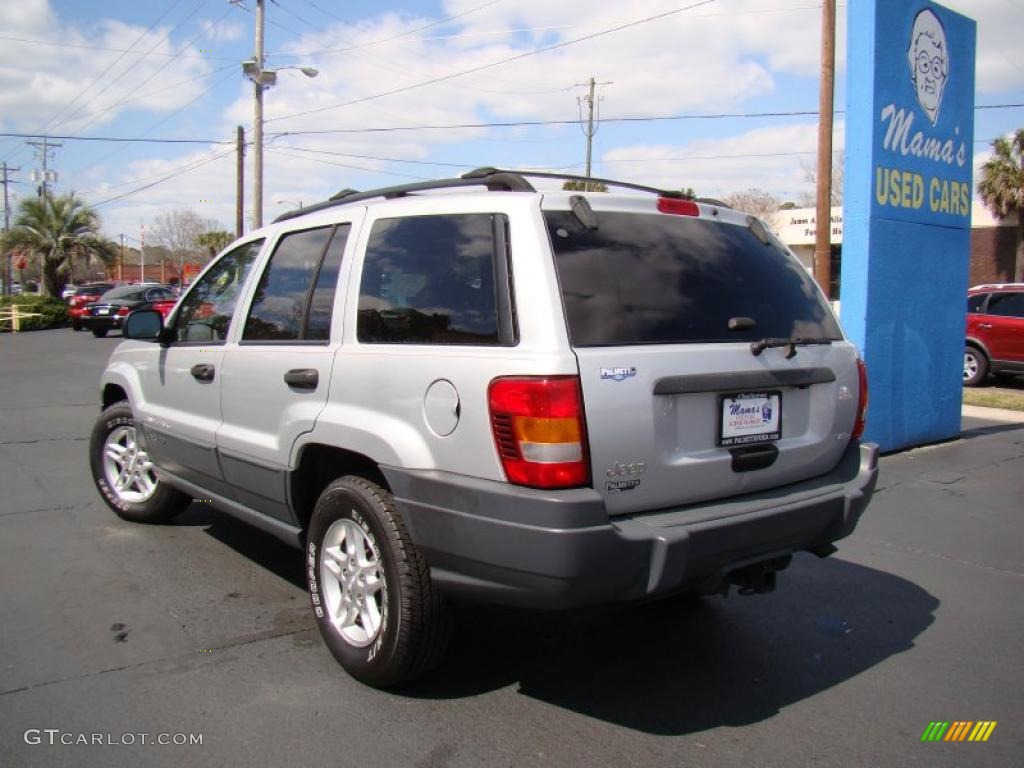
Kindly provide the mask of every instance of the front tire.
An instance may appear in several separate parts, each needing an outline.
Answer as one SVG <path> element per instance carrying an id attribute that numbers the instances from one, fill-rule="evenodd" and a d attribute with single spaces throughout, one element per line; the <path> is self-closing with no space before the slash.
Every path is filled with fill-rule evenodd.
<path id="1" fill-rule="evenodd" d="M 104 409 L 93 429 L 90 442 L 90 468 L 99 493 L 105 502 L 119 517 L 133 522 L 150 523 L 164 523 L 189 505 L 190 498 L 158 479 L 152 463 L 138 442 L 134 419 L 130 405 L 122 400 Z"/>
<path id="2" fill-rule="evenodd" d="M 981 386 L 984 382 L 988 373 L 989 365 L 986 355 L 978 349 L 972 346 L 966 346 L 964 354 L 963 385 L 969 387 L 976 387 Z"/>
<path id="3" fill-rule="evenodd" d="M 371 686 L 383 688 L 404 684 L 430 670 L 442 658 L 450 634 L 449 611 L 432 585 L 428 567 L 413 544 L 391 494 L 380 486 L 355 476 L 345 476 L 328 485 L 318 499 L 312 514 L 306 548 L 307 577 L 311 602 L 318 627 L 329 650 L 350 675 Z"/>

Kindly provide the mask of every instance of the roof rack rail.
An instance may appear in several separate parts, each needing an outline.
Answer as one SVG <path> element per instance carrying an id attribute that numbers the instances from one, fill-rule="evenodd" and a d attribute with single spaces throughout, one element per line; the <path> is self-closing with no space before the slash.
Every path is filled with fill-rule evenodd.
<path id="1" fill-rule="evenodd" d="M 351 189 L 344 189 L 333 195 L 327 200 L 281 214 L 273 222 L 280 222 L 329 208 L 381 197 L 391 199 L 422 191 L 484 185 L 491 191 L 511 191 L 536 192 L 535 188 L 525 177 L 555 179 L 596 183 L 651 193 L 664 197 L 679 199 L 690 199 L 683 192 L 676 190 L 666 190 L 634 183 L 594 177 L 547 172 L 499 169 L 491 167 L 482 167 L 464 174 L 460 177 L 417 182 L 359 192 Z M 722 207 L 729 207 L 720 201 L 707 198 L 696 198 L 695 201 Z"/>
<path id="2" fill-rule="evenodd" d="M 690 199 L 681 191 L 664 189 L 622 181 L 595 177 L 589 177 L 573 174 L 520 170 L 511 171 L 489 167 L 483 167 L 464 174 L 461 178 L 483 178 L 495 174 L 515 174 L 523 177 L 534 178 L 543 178 L 594 183 L 652 193 L 664 197 L 679 199 Z M 713 202 L 697 198 L 698 202 Z M 713 204 L 726 206 L 714 200 Z"/>
<path id="3" fill-rule="evenodd" d="M 359 192 L 349 189 L 343 189 L 325 201 L 283 213 L 274 219 L 274 223 L 280 222 L 329 208 L 381 197 L 388 199 L 406 196 L 411 193 L 439 189 L 457 188 L 484 185 L 491 191 L 511 191 L 536 192 L 535 188 L 519 174 L 515 172 L 496 171 L 492 173 L 472 176 L 467 175 L 459 178 L 450 178 L 412 183 Z"/>

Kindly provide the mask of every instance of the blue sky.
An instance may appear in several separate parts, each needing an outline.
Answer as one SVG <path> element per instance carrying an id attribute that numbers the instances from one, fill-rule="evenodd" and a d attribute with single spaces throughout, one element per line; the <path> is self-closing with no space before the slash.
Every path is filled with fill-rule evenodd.
<path id="1" fill-rule="evenodd" d="M 321 72 L 314 80 L 287 69 L 266 96 L 265 221 L 290 206 L 279 201 L 312 202 L 345 187 L 360 189 L 457 174 L 481 164 L 582 171 L 586 151 L 577 101 L 589 76 L 611 84 L 600 87 L 602 121 L 594 143 L 594 174 L 672 187 L 693 187 L 702 195 L 720 197 L 752 187 L 767 189 L 781 199 L 798 201 L 812 191 L 803 170 L 814 163 L 816 116 L 616 122 L 623 117 L 814 111 L 817 105 L 820 4 L 805 0 L 639 0 L 613 5 L 577 0 L 449 0 L 442 2 L 371 2 L 367 0 L 267 0 L 266 44 L 269 67 L 314 66 Z M 233 143 L 237 124 L 252 138 L 252 87 L 241 75 L 239 62 L 252 56 L 254 0 L 233 7 L 225 0 L 20 0 L 0 7 L 0 131 L 100 137 L 180 139 L 197 143 L 121 143 L 62 140 L 51 165 L 59 172 L 58 191 L 74 190 L 100 209 L 107 234 L 133 233 L 169 209 L 188 208 L 233 230 L 235 181 Z M 979 20 L 978 104 L 1024 103 L 1024 66 L 1018 54 L 1024 31 L 1024 0 L 949 0 L 948 6 Z M 975 136 L 981 142 L 1024 125 L 1024 108 L 978 111 Z M 38 162 L 21 138 L 0 138 L 0 159 L 22 169 L 14 178 L 24 181 Z M 844 4 L 840 4 L 837 109 L 843 106 Z M 570 124 L 477 128 L 435 127 L 522 121 Z M 632 24 L 576 44 L 569 41 Z M 838 119 L 836 147 L 842 147 L 842 118 Z M 20 194 L 32 194 L 33 184 L 13 187 Z M 533 55 L 530 51 L 563 43 L 563 47 Z M 978 143 L 976 160 L 984 159 L 987 144 Z"/>

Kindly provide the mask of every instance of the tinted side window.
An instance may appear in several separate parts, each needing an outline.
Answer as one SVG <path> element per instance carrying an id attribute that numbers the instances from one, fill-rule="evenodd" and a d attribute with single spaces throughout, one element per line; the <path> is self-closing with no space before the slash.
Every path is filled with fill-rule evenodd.
<path id="1" fill-rule="evenodd" d="M 989 294 L 978 294 L 968 297 L 967 304 L 967 313 L 977 313 L 981 311 L 984 302 L 988 295 Z"/>
<path id="2" fill-rule="evenodd" d="M 225 254 L 193 286 L 181 302 L 175 324 L 175 339 L 182 342 L 222 342 L 225 338 L 236 305 L 238 293 L 263 243 L 260 239 L 241 246 Z"/>
<path id="3" fill-rule="evenodd" d="M 988 306 L 987 314 L 993 315 L 1024 318 L 1024 293 L 992 293 Z"/>
<path id="4" fill-rule="evenodd" d="M 334 298 L 343 254 L 350 230 L 349 223 L 337 227 L 317 276 L 309 308 L 306 329 L 304 338 L 311 340 L 329 340 Z"/>
<path id="5" fill-rule="evenodd" d="M 245 341 L 265 341 L 300 340 L 305 319 L 307 297 L 322 256 L 330 238 L 331 227 L 323 227 L 285 235 L 277 245 L 259 282 L 243 335 Z"/>
<path id="6" fill-rule="evenodd" d="M 498 218 L 504 226 L 504 217 L 494 214 L 464 214 L 387 219 L 375 222 L 368 242 L 360 288 L 357 335 L 360 342 L 495 345 L 499 343 L 494 274 L 495 256 L 494 226 Z"/>

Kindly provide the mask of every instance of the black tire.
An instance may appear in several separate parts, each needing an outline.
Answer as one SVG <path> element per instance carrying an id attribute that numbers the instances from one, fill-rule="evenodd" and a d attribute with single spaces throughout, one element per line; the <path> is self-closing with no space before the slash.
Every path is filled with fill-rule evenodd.
<path id="1" fill-rule="evenodd" d="M 387 689 L 408 682 L 433 668 L 444 655 L 450 635 L 450 614 L 441 596 L 432 585 L 428 566 L 415 548 L 390 493 L 376 484 L 355 476 L 345 476 L 328 485 L 318 499 L 311 518 L 306 547 L 307 580 L 315 619 L 328 649 L 351 676 L 371 686 Z M 322 565 L 325 537 L 337 521 L 352 521 L 366 539 L 384 582 L 377 597 L 367 598 L 375 601 L 380 617 L 379 629 L 361 647 L 345 637 L 330 617 L 329 603 L 347 592 L 330 573 L 325 574 L 332 582 L 325 581 Z"/>
<path id="2" fill-rule="evenodd" d="M 964 362 L 963 385 L 967 387 L 976 387 L 980 386 L 984 383 L 988 373 L 989 367 L 989 363 L 984 352 L 977 348 L 972 346 L 966 346 L 964 353 Z"/>
<path id="3" fill-rule="evenodd" d="M 83 329 L 80 322 L 74 321 L 72 323 L 72 329 L 77 332 L 79 332 L 83 330 Z"/>
<path id="4" fill-rule="evenodd" d="M 108 332 L 108 329 L 102 328 L 92 328 L 92 334 L 97 338 L 102 338 L 106 336 Z"/>
<path id="5" fill-rule="evenodd" d="M 191 498 L 158 480 L 155 491 L 143 501 L 128 501 L 112 487 L 107 475 L 104 463 L 104 454 L 108 438 L 114 430 L 121 428 L 134 429 L 134 419 L 129 403 L 122 401 L 111 405 L 104 410 L 94 426 L 90 441 L 90 469 L 98 490 L 105 503 L 120 517 L 129 521 L 143 523 L 160 523 L 165 522 L 180 512 L 191 503 Z"/>

